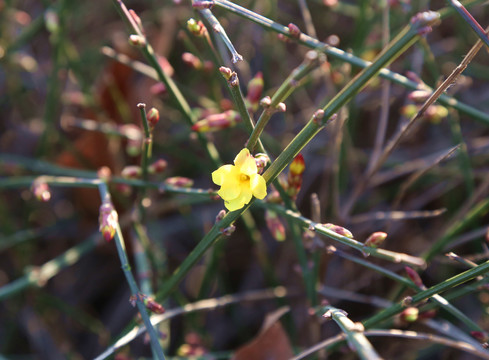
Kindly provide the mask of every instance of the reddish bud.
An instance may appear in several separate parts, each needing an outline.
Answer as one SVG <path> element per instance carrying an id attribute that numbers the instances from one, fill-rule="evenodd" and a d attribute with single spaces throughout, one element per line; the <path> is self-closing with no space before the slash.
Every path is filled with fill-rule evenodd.
<path id="1" fill-rule="evenodd" d="M 171 76 L 174 74 L 174 70 L 167 58 L 163 56 L 158 56 L 158 63 L 166 75 Z"/>
<path id="2" fill-rule="evenodd" d="M 150 87 L 150 92 L 154 95 L 161 95 L 166 93 L 167 91 L 166 86 L 162 83 L 161 82 L 155 84 Z"/>
<path id="3" fill-rule="evenodd" d="M 427 90 L 415 90 L 408 94 L 408 99 L 414 102 L 419 103 L 423 103 L 431 94 L 431 92 Z"/>
<path id="4" fill-rule="evenodd" d="M 408 307 L 401 312 L 400 317 L 402 321 L 410 323 L 417 321 L 419 312 L 418 308 L 414 307 Z"/>
<path id="5" fill-rule="evenodd" d="M 45 182 L 40 178 L 39 178 L 35 180 L 34 180 L 31 187 L 31 190 L 38 201 L 45 202 L 49 201 L 51 197 L 51 194 L 50 189 L 47 183 Z"/>
<path id="6" fill-rule="evenodd" d="M 343 227 L 329 223 L 325 223 L 327 224 L 323 224 L 323 226 L 332 231 L 342 236 L 348 237 L 349 238 L 353 238 L 353 236 L 351 232 L 347 229 Z"/>
<path id="7" fill-rule="evenodd" d="M 150 128 L 153 129 L 159 121 L 160 115 L 159 117 L 159 112 L 156 108 L 152 107 L 147 113 L 147 118 Z"/>
<path id="8" fill-rule="evenodd" d="M 104 201 L 100 207 L 99 212 L 99 230 L 103 236 L 106 241 L 110 241 L 114 237 L 118 223 L 118 215 L 114 208 L 112 203 L 109 201 Z"/>
<path id="9" fill-rule="evenodd" d="M 129 42 L 132 46 L 141 47 L 145 46 L 146 44 L 146 42 L 145 38 L 139 35 L 133 34 L 132 33 L 129 37 Z"/>
<path id="10" fill-rule="evenodd" d="M 489 337 L 488 336 L 485 332 L 479 331 L 470 331 L 470 335 L 475 339 L 481 343 L 484 343 L 489 341 Z"/>
<path id="11" fill-rule="evenodd" d="M 270 107 L 271 103 L 271 98 L 268 96 L 265 97 L 260 100 L 260 105 L 264 108 L 266 109 Z"/>
<path id="12" fill-rule="evenodd" d="M 273 237 L 278 241 L 284 241 L 286 237 L 285 227 L 275 212 L 267 210 L 265 212 L 265 218 L 267 226 Z"/>
<path id="13" fill-rule="evenodd" d="M 226 210 L 222 209 L 223 210 L 220 210 L 216 217 L 215 222 L 216 223 L 220 222 L 225 216 L 226 214 Z"/>
<path id="14" fill-rule="evenodd" d="M 407 266 L 404 267 L 404 268 L 408 276 L 413 282 L 414 284 L 420 288 L 424 288 L 424 285 L 418 273 L 413 269 Z"/>
<path id="15" fill-rule="evenodd" d="M 201 60 L 196 56 L 193 54 L 189 52 L 184 52 L 182 55 L 182 61 L 187 65 L 192 68 L 196 70 L 199 70 L 203 68 L 203 64 Z"/>
<path id="16" fill-rule="evenodd" d="M 488 228 L 485 235 L 486 242 L 488 242 L 489 244 L 489 226 Z"/>
<path id="17" fill-rule="evenodd" d="M 145 297 L 143 300 L 143 302 L 146 308 L 152 312 L 157 314 L 161 314 L 165 312 L 165 310 L 163 306 L 156 302 L 153 298 L 149 297 Z"/>
<path id="18" fill-rule="evenodd" d="M 188 188 L 192 186 L 193 184 L 193 180 L 185 177 L 180 177 L 176 176 L 178 177 L 171 177 L 164 180 L 165 184 L 171 186 L 181 188 Z"/>
<path id="19" fill-rule="evenodd" d="M 121 194 L 125 196 L 129 196 L 132 192 L 132 188 L 128 184 L 118 183 L 120 184 L 116 184 L 116 190 L 121 193 Z"/>
<path id="20" fill-rule="evenodd" d="M 121 175 L 123 178 L 130 179 L 137 179 L 141 177 L 142 171 L 140 167 L 138 166 L 133 165 L 129 165 L 129 166 L 124 167 L 121 173 Z"/>
<path id="21" fill-rule="evenodd" d="M 253 77 L 248 84 L 247 89 L 247 94 L 246 98 L 250 103 L 253 108 L 257 107 L 261 98 L 264 86 L 263 73 L 259 72 L 255 75 L 254 79 Z"/>
<path id="22" fill-rule="evenodd" d="M 167 167 L 167 161 L 163 159 L 158 159 L 153 163 L 148 166 L 148 172 L 152 174 L 154 174 L 161 173 L 165 171 Z"/>
<path id="23" fill-rule="evenodd" d="M 292 23 L 289 23 L 288 26 L 289 34 L 294 38 L 299 38 L 302 32 L 301 31 L 298 26 Z"/>
<path id="24" fill-rule="evenodd" d="M 236 228 L 235 225 L 231 225 L 225 228 L 220 229 L 221 234 L 223 234 L 225 236 L 229 236 L 234 232 Z"/>
<path id="25" fill-rule="evenodd" d="M 102 166 L 97 170 L 97 174 L 98 178 L 104 181 L 106 181 L 110 180 L 111 174 L 111 170 L 110 168 L 106 166 Z"/>
<path id="26" fill-rule="evenodd" d="M 286 110 L 287 108 L 285 103 L 281 102 L 277 105 L 277 108 L 276 108 L 278 112 L 286 112 Z"/>
<path id="27" fill-rule="evenodd" d="M 258 174 L 262 174 L 263 171 L 265 167 L 270 161 L 270 159 L 267 154 L 259 153 L 254 156 L 258 171 Z"/>
<path id="28" fill-rule="evenodd" d="M 187 22 L 187 29 L 193 34 L 200 37 L 205 35 L 207 32 L 207 30 L 204 25 L 201 21 L 195 21 L 197 20 L 190 18 Z"/>
<path id="29" fill-rule="evenodd" d="M 216 114 L 212 114 L 194 124 L 191 129 L 197 132 L 209 132 L 221 130 L 235 125 L 241 120 L 240 114 L 233 110 L 229 110 L 222 113 Z"/>
<path id="30" fill-rule="evenodd" d="M 227 67 L 221 66 L 219 69 L 220 72 L 227 81 L 229 81 L 233 75 L 233 74 L 237 74 L 231 70 L 231 69 Z"/>
<path id="31" fill-rule="evenodd" d="M 199 10 L 210 9 L 215 5 L 214 1 L 206 1 L 196 0 L 198 1 L 194 1 L 192 5 L 193 7 Z"/>
<path id="32" fill-rule="evenodd" d="M 385 240 L 387 236 L 387 233 L 383 232 L 374 232 L 369 236 L 365 242 L 365 244 L 366 246 L 376 248 L 380 246 Z"/>
<path id="33" fill-rule="evenodd" d="M 298 154 L 293 160 L 289 166 L 289 170 L 292 175 L 297 176 L 302 175 L 305 169 L 305 162 L 302 154 Z"/>

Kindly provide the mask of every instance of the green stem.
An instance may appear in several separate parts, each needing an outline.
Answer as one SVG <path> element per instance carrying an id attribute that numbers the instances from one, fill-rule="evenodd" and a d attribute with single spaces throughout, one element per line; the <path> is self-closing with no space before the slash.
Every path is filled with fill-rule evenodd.
<path id="1" fill-rule="evenodd" d="M 446 291 L 452 288 L 470 280 L 489 271 L 489 261 L 488 261 L 474 268 L 466 271 L 418 293 L 412 297 L 411 304 L 416 304 L 422 301 L 430 298 L 444 291 Z M 401 312 L 405 308 L 401 303 L 397 303 L 373 316 L 363 322 L 365 328 L 371 328 L 380 322 L 389 318 Z"/>
<path id="2" fill-rule="evenodd" d="M 49 280 L 65 268 L 74 264 L 84 255 L 94 249 L 101 237 L 99 231 L 97 233 L 91 236 L 84 241 L 68 250 L 66 252 L 38 267 L 31 267 L 26 270 L 28 270 L 26 275 L 0 288 L 0 301 L 12 296 L 21 291 L 31 286 L 42 286 Z"/>
<path id="3" fill-rule="evenodd" d="M 163 351 L 159 342 L 159 338 L 156 331 L 151 322 L 146 309 L 139 295 L 140 293 L 137 284 L 131 271 L 131 267 L 126 254 L 124 241 L 119 223 L 117 223 L 114 239 L 122 268 L 130 289 L 132 296 L 134 296 L 136 300 L 136 305 L 150 337 L 151 346 L 153 351 L 159 360 L 166 360 Z M 105 183 L 102 182 L 99 186 L 99 190 L 102 201 L 110 201 L 110 194 Z"/>
<path id="4" fill-rule="evenodd" d="M 264 206 L 278 213 L 299 223 L 304 227 L 326 236 L 343 244 L 359 251 L 364 254 L 387 260 L 396 263 L 402 263 L 413 266 L 422 267 L 427 266 L 424 260 L 420 258 L 401 253 L 393 252 L 388 250 L 370 247 L 366 246 L 362 243 L 356 240 L 339 234 L 329 229 L 323 225 L 313 221 L 301 215 L 300 213 L 285 209 L 281 206 L 274 204 L 265 204 L 262 202 L 258 202 L 257 204 Z"/>
<path id="5" fill-rule="evenodd" d="M 141 31 L 132 18 L 122 0 L 112 0 L 122 17 L 134 32 L 145 39 L 145 45 L 140 48 L 152 68 L 156 71 L 158 78 L 165 86 L 172 99 L 174 100 L 187 121 L 188 126 L 192 126 L 197 121 L 190 107 L 186 100 L 174 82 L 163 70 L 160 65 L 153 49 L 144 36 Z M 205 149 L 214 166 L 218 167 L 221 163 L 218 152 L 213 143 L 207 141 L 204 135 L 200 133 L 196 133 L 199 141 Z"/>
<path id="6" fill-rule="evenodd" d="M 439 240 L 438 239 L 422 257 L 427 261 L 431 259 L 445 248 L 449 244 L 453 237 L 469 224 L 470 224 L 477 218 L 482 214 L 486 213 L 489 208 L 489 198 L 483 200 L 478 204 L 465 216 L 463 220 L 457 222 L 451 226 Z"/>
<path id="7" fill-rule="evenodd" d="M 415 284 L 410 280 L 384 268 L 361 259 L 350 255 L 338 250 L 333 250 L 334 253 L 344 258 L 354 262 L 379 273 L 412 289 L 419 293 L 419 292 L 427 289 L 425 287 L 421 288 Z M 440 307 L 452 315 L 463 323 L 472 331 L 483 331 L 481 327 L 479 326 L 462 312 L 450 303 L 443 297 L 437 294 L 433 296 L 434 302 Z"/>
<path id="8" fill-rule="evenodd" d="M 243 58 L 236 50 L 234 46 L 230 40 L 222 26 L 209 9 L 203 9 L 198 12 L 208 21 L 212 28 L 212 30 L 218 34 L 232 55 L 232 62 L 235 63 L 239 61 L 243 60 Z"/>
<path id="9" fill-rule="evenodd" d="M 252 152 L 258 141 L 260 141 L 259 138 L 271 117 L 277 110 L 277 106 L 284 101 L 290 96 L 297 86 L 297 83 L 316 65 L 317 53 L 313 52 L 308 52 L 306 55 L 306 59 L 295 69 L 291 73 L 274 94 L 271 99 L 271 103 L 267 107 L 260 116 L 255 127 L 252 132 L 248 141 L 247 148 Z"/>
<path id="10" fill-rule="evenodd" d="M 227 10 L 256 23 L 261 26 L 268 29 L 284 35 L 290 37 L 288 28 L 265 17 L 233 3 L 225 0 L 215 0 L 215 4 Z M 351 64 L 358 67 L 363 68 L 369 67 L 371 63 L 344 51 L 328 45 L 313 38 L 305 34 L 302 34 L 297 41 L 302 44 L 310 48 L 319 50 L 330 56 Z M 460 102 L 454 98 L 442 93 L 438 100 L 441 104 L 454 108 L 459 111 L 464 113 L 485 124 L 489 124 L 489 115 L 472 107 Z M 408 79 L 404 76 L 387 69 L 380 69 L 379 76 L 412 90 L 423 88 L 429 90 L 433 89 Z M 446 16 L 448 12 L 444 11 L 443 15 Z"/>
<path id="11" fill-rule="evenodd" d="M 348 342 L 355 350 L 360 358 L 366 360 L 370 360 L 381 359 L 371 344 L 359 328 L 359 324 L 356 324 L 348 318 L 345 311 L 329 306 L 323 308 L 324 312 L 330 316 L 337 324 L 345 334 Z"/>

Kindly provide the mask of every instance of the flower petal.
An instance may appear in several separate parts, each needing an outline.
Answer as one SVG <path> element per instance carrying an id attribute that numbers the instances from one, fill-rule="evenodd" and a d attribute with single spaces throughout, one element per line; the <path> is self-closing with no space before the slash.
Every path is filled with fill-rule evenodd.
<path id="1" fill-rule="evenodd" d="M 239 196 L 242 191 L 242 187 L 240 182 L 236 180 L 236 178 L 232 176 L 231 176 L 227 178 L 226 178 L 222 184 L 221 189 L 217 192 L 219 196 L 223 199 L 227 201 L 230 201 L 235 199 Z"/>
<path id="2" fill-rule="evenodd" d="M 245 148 L 241 150 L 235 158 L 234 160 L 234 164 L 235 164 L 237 168 L 240 168 L 247 158 L 251 156 L 249 150 L 246 148 Z"/>
<path id="3" fill-rule="evenodd" d="M 217 185 L 222 185 L 222 184 L 225 180 L 227 178 L 235 171 L 236 171 L 235 166 L 231 165 L 224 165 L 215 170 L 212 174 L 212 178 L 213 182 Z"/>
<path id="4" fill-rule="evenodd" d="M 250 186 L 252 193 L 255 197 L 259 199 L 263 199 L 267 194 L 267 188 L 265 179 L 260 175 L 259 174 L 255 174 L 250 176 Z"/>

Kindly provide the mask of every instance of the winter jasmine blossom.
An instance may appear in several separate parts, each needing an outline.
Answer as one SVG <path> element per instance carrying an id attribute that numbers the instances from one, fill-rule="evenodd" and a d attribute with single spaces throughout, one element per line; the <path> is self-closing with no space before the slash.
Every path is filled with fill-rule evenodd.
<path id="1" fill-rule="evenodd" d="M 247 148 L 241 150 L 234 160 L 234 165 L 224 165 L 212 173 L 212 179 L 214 183 L 221 186 L 218 195 L 224 200 L 226 208 L 231 211 L 237 210 L 248 204 L 253 196 L 259 199 L 263 199 L 266 195 L 266 183 L 263 177 L 258 174 L 258 169 L 254 157 L 250 154 Z"/>

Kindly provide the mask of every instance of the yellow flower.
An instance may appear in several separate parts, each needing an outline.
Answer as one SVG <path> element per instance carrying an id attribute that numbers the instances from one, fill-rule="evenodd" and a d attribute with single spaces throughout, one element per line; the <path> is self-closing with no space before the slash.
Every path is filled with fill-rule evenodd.
<path id="1" fill-rule="evenodd" d="M 259 199 L 263 199 L 266 195 L 266 183 L 263 177 L 259 175 L 254 157 L 250 154 L 247 148 L 241 150 L 234 160 L 234 165 L 224 165 L 212 173 L 212 179 L 214 183 L 222 187 L 217 193 L 225 202 L 225 206 L 228 210 L 233 211 L 239 209 L 248 204 L 253 196 Z"/>

